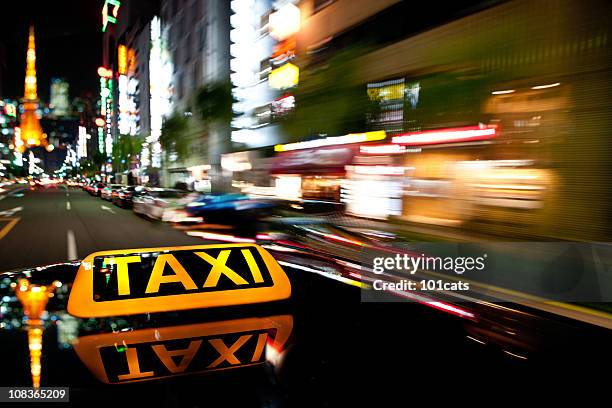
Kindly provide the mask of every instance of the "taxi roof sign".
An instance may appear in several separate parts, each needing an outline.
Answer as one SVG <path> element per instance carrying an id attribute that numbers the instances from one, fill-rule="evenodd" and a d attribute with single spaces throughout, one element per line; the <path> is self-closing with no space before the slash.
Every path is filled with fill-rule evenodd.
<path id="1" fill-rule="evenodd" d="M 183 310 L 267 302 L 287 299 L 292 292 L 288 277 L 270 253 L 255 244 L 220 244 L 179 247 L 169 247 L 95 252 L 83 260 L 74 281 L 68 303 L 68 313 L 78 317 L 102 317 Z"/>

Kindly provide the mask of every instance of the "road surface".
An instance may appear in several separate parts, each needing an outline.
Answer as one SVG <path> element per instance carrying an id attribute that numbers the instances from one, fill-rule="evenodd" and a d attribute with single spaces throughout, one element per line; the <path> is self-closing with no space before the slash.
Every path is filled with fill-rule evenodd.
<path id="1" fill-rule="evenodd" d="M 163 246 L 201 244 L 206 243 L 202 238 L 188 236 L 166 224 L 150 221 L 134 214 L 131 210 L 118 208 L 109 202 L 92 196 L 81 190 L 60 188 L 30 190 L 26 189 L 20 192 L 6 195 L 0 200 L 0 271 L 4 271 L 26 267 L 49 264 L 74 259 L 81 259 L 93 252 L 103 250 Z"/>

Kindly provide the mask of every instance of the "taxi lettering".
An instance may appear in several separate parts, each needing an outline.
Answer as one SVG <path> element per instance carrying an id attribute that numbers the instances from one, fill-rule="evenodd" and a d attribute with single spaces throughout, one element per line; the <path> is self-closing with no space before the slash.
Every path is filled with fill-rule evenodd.
<path id="1" fill-rule="evenodd" d="M 128 381 L 163 375 L 173 375 L 195 371 L 203 371 L 252 364 L 261 363 L 268 335 L 267 333 L 243 334 L 233 342 L 225 340 L 221 337 L 204 340 L 203 339 L 191 340 L 186 348 L 176 349 L 169 344 L 140 345 L 136 347 L 128 347 L 125 351 L 125 357 L 127 364 L 127 373 L 116 375 L 118 381 Z M 139 356 L 148 352 L 153 354 L 161 365 L 158 370 L 142 371 Z M 193 360 L 198 360 L 197 367 L 192 366 Z"/>
<path id="2" fill-rule="evenodd" d="M 159 292 L 161 284 L 180 283 L 185 290 L 198 290 L 197 285 L 173 254 L 160 254 L 156 259 L 145 290 L 146 294 Z M 247 280 L 226 265 L 232 250 L 222 250 L 216 258 L 204 252 L 194 252 L 194 254 L 212 266 L 202 287 L 207 288 L 213 288 L 217 286 L 221 277 L 225 276 L 235 285 L 248 285 Z M 118 295 L 127 296 L 131 294 L 130 288 L 129 265 L 141 262 L 141 256 L 133 256 L 104 258 L 104 264 L 109 266 L 116 265 Z M 254 283 L 263 283 L 264 279 L 250 249 L 242 249 L 240 251 L 248 266 Z M 163 274 L 168 268 L 172 272 L 169 274 Z"/>
<path id="3" fill-rule="evenodd" d="M 95 317 L 136 314 L 266 302 L 285 299 L 290 296 L 291 289 L 289 279 L 271 254 L 256 244 L 224 244 L 135 250 L 107 251 L 91 254 L 82 262 L 74 282 L 68 304 L 68 312 L 78 317 Z"/>
<path id="4" fill-rule="evenodd" d="M 77 355 L 94 376 L 105 383 L 115 383 L 147 381 L 177 375 L 238 368 L 260 364 L 265 361 L 267 346 L 279 354 L 284 349 L 291 335 L 293 324 L 293 317 L 289 315 L 267 316 L 209 322 L 167 327 L 151 327 L 125 332 L 115 332 L 94 334 L 80 337 L 74 346 Z"/>

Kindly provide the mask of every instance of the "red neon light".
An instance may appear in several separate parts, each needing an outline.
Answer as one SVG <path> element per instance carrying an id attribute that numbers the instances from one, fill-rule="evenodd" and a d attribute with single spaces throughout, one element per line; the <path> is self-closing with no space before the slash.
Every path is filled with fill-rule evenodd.
<path id="1" fill-rule="evenodd" d="M 393 290 L 392 292 L 397 295 L 404 298 L 411 299 L 419 303 L 424 305 L 453 315 L 458 317 L 465 318 L 471 320 L 476 321 L 478 320 L 475 314 L 467 310 L 451 304 L 446 302 L 438 301 L 434 301 L 427 297 L 412 293 L 404 291 L 398 290 Z"/>
<path id="2" fill-rule="evenodd" d="M 244 238 L 230 235 L 211 233 L 196 231 L 188 231 L 186 235 L 194 236 L 198 236 L 207 239 L 221 241 L 225 242 L 242 243 L 254 243 L 256 240 L 249 238 Z"/>
<path id="3" fill-rule="evenodd" d="M 365 245 L 361 242 L 354 240 L 348 239 L 338 235 L 332 234 L 323 234 L 324 237 L 333 240 L 359 246 Z"/>
<path id="4" fill-rule="evenodd" d="M 490 139 L 496 136 L 497 130 L 497 126 L 489 125 L 487 126 L 469 126 L 457 128 L 452 128 L 429 130 L 416 132 L 412 132 L 398 135 L 392 138 L 392 142 L 396 144 L 417 146 L 434 144 L 449 143 L 484 140 Z"/>
<path id="5" fill-rule="evenodd" d="M 405 147 L 397 144 L 392 144 L 388 144 L 374 145 L 366 145 L 360 146 L 360 153 L 367 154 L 398 154 L 405 153 L 406 149 Z"/>

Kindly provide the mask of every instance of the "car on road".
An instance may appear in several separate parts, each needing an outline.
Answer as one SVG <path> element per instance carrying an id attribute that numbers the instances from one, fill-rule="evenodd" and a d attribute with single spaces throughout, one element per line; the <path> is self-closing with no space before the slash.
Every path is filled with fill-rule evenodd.
<path id="1" fill-rule="evenodd" d="M 228 193 L 224 194 L 203 194 L 185 206 L 185 211 L 189 217 L 200 217 L 206 222 L 217 223 L 229 223 L 244 222 L 245 218 L 254 219 L 263 216 L 268 215 L 276 205 L 274 201 L 267 199 L 254 199 L 245 194 L 237 193 Z"/>
<path id="2" fill-rule="evenodd" d="M 193 199 L 192 195 L 188 192 L 172 189 L 152 188 L 142 194 L 133 197 L 133 209 L 134 213 L 148 217 L 155 220 L 170 221 L 169 217 L 174 214 L 176 210 L 181 208 Z"/>
<path id="3" fill-rule="evenodd" d="M 102 191 L 106 186 L 106 184 L 101 182 L 95 182 L 90 184 L 86 187 L 86 191 L 90 194 L 94 196 L 100 196 Z"/>
<path id="4" fill-rule="evenodd" d="M 133 197 L 144 193 L 148 190 L 145 187 L 132 185 L 130 186 L 125 186 L 117 190 L 116 194 L 112 198 L 112 202 L 119 207 L 124 208 L 131 208 L 133 204 Z"/>
<path id="5" fill-rule="evenodd" d="M 101 190 L 100 197 L 105 200 L 110 201 L 111 201 L 113 197 L 113 195 L 116 195 L 118 190 L 124 187 L 124 185 L 118 184 L 110 184 L 105 187 Z"/>

